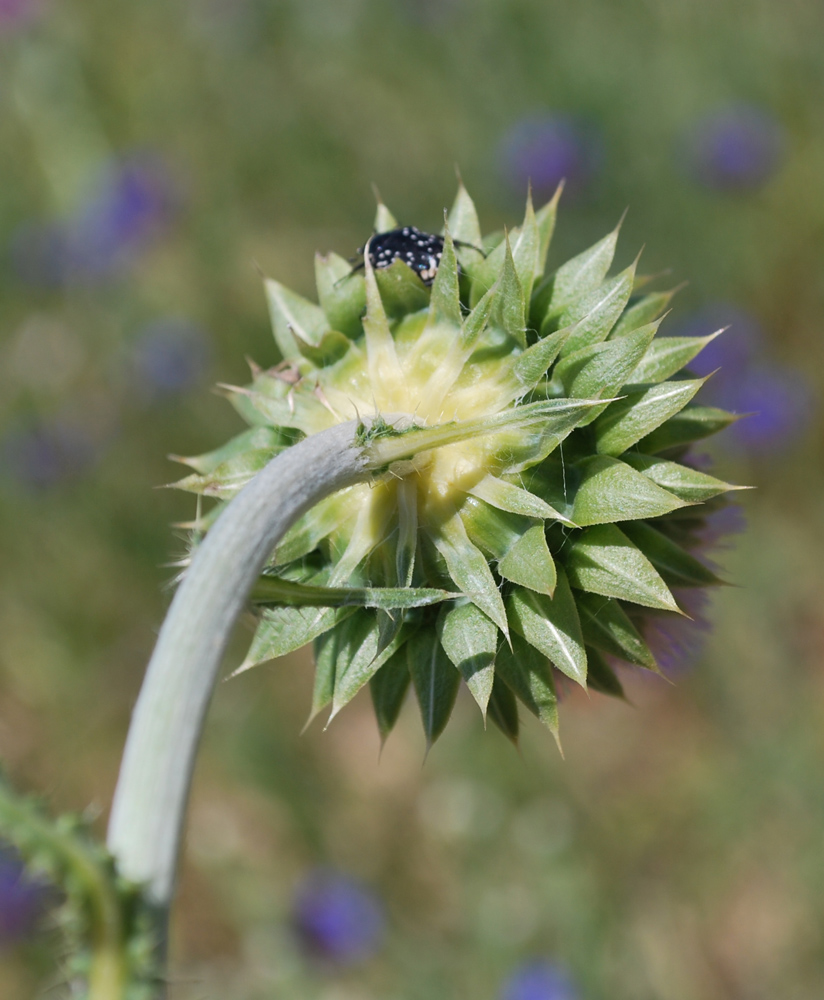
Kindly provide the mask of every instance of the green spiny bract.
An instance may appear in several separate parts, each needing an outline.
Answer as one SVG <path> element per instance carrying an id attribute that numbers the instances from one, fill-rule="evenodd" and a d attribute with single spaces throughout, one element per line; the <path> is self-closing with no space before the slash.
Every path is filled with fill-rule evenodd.
<path id="1" fill-rule="evenodd" d="M 16 848 L 33 877 L 43 878 L 59 889 L 61 896 L 57 917 L 71 956 L 62 971 L 72 997 L 94 1000 L 149 1000 L 156 996 L 160 975 L 154 913 L 137 886 L 125 881 L 117 872 L 113 858 L 94 836 L 86 819 L 68 814 L 52 819 L 39 801 L 17 794 L 0 774 L 0 836 Z"/>
<path id="2" fill-rule="evenodd" d="M 558 196 L 536 213 L 529 199 L 523 224 L 507 234 L 482 238 L 474 205 L 462 185 L 445 223 L 443 256 L 430 290 L 404 262 L 374 269 L 366 252 L 362 274 L 336 254 L 315 258 L 319 306 L 272 281 L 265 283 L 281 364 L 267 370 L 254 369 L 251 386 L 226 390 L 252 428 L 215 452 L 184 461 L 196 471 L 178 486 L 226 501 L 280 450 L 335 423 L 364 420 L 361 443 L 378 454 L 407 428 L 455 428 L 451 442 L 393 462 L 390 448 L 382 476 L 329 497 L 303 516 L 278 545 L 252 599 L 263 611 L 244 669 L 314 642 L 316 669 L 312 716 L 329 706 L 333 716 L 368 682 L 382 738 L 395 723 L 410 681 L 416 692 L 429 744 L 443 731 L 462 678 L 482 710 L 515 740 L 520 701 L 557 735 L 556 669 L 581 684 L 616 695 L 622 692 L 611 661 L 656 671 L 656 661 L 644 638 L 645 616 L 681 614 L 670 587 L 704 587 L 719 581 L 691 551 L 707 514 L 731 486 L 679 462 L 690 443 L 723 428 L 733 416 L 691 402 L 703 383 L 684 369 L 711 338 L 656 337 L 672 292 L 641 293 L 635 264 L 609 278 L 618 229 L 544 278 Z M 382 204 L 374 228 L 381 233 L 397 224 Z M 207 528 L 214 511 L 197 523 Z"/>

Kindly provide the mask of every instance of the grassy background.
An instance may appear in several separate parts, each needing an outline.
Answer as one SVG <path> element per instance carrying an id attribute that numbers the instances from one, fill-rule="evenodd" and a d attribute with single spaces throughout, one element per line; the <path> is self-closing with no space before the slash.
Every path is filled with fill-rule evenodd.
<path id="1" fill-rule="evenodd" d="M 678 298 L 670 329 L 705 310 L 736 311 L 764 331 L 757 362 L 809 400 L 778 439 L 718 443 L 723 477 L 759 487 L 743 499 L 750 527 L 724 559 L 734 582 L 714 602 L 715 628 L 700 661 L 674 685 L 628 678 L 632 706 L 570 692 L 562 711 L 563 761 L 548 734 L 527 723 L 520 756 L 462 699 L 453 722 L 422 768 L 424 741 L 411 703 L 381 757 L 367 697 L 362 696 L 327 730 L 299 735 L 309 703 L 311 669 L 305 654 L 253 672 L 218 690 L 197 775 L 174 945 L 174 1000 L 285 998 L 340 1000 L 495 997 L 506 975 L 525 959 L 543 955 L 564 966 L 586 1000 L 818 1000 L 824 993 L 824 737 L 824 511 L 821 495 L 824 250 L 824 13 L 813 0 L 645 0 L 542 3 L 537 0 L 75 0 L 30 7 L 20 0 L 0 10 L 0 756 L 18 787 L 45 790 L 57 810 L 96 804 L 102 834 L 128 718 L 168 598 L 169 560 L 183 548 L 168 526 L 192 515 L 191 497 L 153 489 L 179 476 L 166 453 L 197 454 L 225 440 L 241 423 L 209 384 L 246 378 L 245 354 L 266 365 L 277 361 L 256 266 L 309 295 L 314 250 L 351 254 L 371 232 L 374 181 L 396 216 L 423 229 L 438 229 L 459 165 L 488 230 L 519 221 L 525 191 L 504 165 L 506 137 L 523 119 L 550 114 L 585 123 L 597 151 L 592 170 L 563 205 L 550 266 L 602 236 L 629 205 L 617 262 L 623 266 L 646 243 L 643 266 L 691 282 Z M 376 956 L 349 969 L 320 968 L 304 960 L 287 930 L 292 888 L 315 865 L 331 865 L 365 880 L 386 904 L 388 932 Z M 757 186 L 715 190 L 689 169 L 692 136 L 715 110 L 744 102 L 771 117 L 784 138 L 776 168 Z M 112 170 L 137 161 L 151 174 L 149 207 L 61 277 L 48 268 L 55 226 L 87 240 Z M 59 978 L 48 928 L 0 953 L 0 995 L 23 999 Z M 170 362 L 161 333 L 184 325 L 198 363 Z"/>

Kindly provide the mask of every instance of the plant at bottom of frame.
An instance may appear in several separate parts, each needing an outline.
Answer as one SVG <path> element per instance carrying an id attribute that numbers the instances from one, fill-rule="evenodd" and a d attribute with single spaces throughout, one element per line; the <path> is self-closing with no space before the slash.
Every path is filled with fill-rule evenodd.
<path id="1" fill-rule="evenodd" d="M 410 683 L 416 694 L 429 745 L 443 732 L 462 681 L 485 715 L 516 741 L 519 705 L 536 715 L 558 737 L 556 671 L 589 688 L 620 696 L 622 689 L 612 663 L 659 670 L 645 635 L 651 621 L 683 615 L 672 590 L 710 588 L 721 581 L 696 553 L 706 518 L 724 504 L 730 485 L 684 462 L 690 444 L 730 425 L 733 415 L 692 401 L 706 379 L 692 377 L 687 366 L 714 337 L 660 337 L 657 331 L 674 292 L 649 291 L 633 264 L 610 277 L 619 228 L 545 277 L 544 272 L 560 191 L 536 213 L 529 198 L 521 226 L 483 238 L 473 203 L 462 185 L 439 237 L 400 227 L 382 203 L 359 269 L 335 254 L 316 257 L 318 305 L 269 280 L 266 289 L 281 363 L 266 370 L 254 367 L 250 386 L 225 389 L 251 428 L 214 452 L 182 460 L 196 471 L 176 485 L 222 501 L 192 526 L 206 531 L 226 502 L 279 451 L 338 422 L 363 420 L 362 442 L 384 459 L 382 478 L 332 495 L 305 514 L 279 543 L 252 596 L 261 617 L 243 670 L 314 642 L 316 668 L 311 717 L 329 707 L 333 716 L 368 683 L 382 738 L 391 731 Z M 429 430 L 438 445 L 399 462 L 403 436 Z"/>

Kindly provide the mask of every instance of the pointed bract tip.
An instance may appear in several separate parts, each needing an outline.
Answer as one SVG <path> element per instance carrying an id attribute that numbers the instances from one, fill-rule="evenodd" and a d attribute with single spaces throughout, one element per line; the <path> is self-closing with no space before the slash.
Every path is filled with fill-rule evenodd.
<path id="1" fill-rule="evenodd" d="M 326 721 L 324 725 L 323 729 L 324 733 L 329 727 L 334 718 L 337 716 L 344 706 L 333 702 L 332 708 L 331 708 L 329 716 Z"/>
<path id="2" fill-rule="evenodd" d="M 258 661 L 246 659 L 233 671 L 223 679 L 223 683 L 235 678 L 241 674 L 249 670 L 258 664 Z"/>
<path id="3" fill-rule="evenodd" d="M 619 233 L 625 220 L 629 210 L 629 205 L 624 210 L 620 218 L 613 231 L 615 233 Z"/>
<path id="4" fill-rule="evenodd" d="M 377 205 L 379 206 L 383 205 L 383 201 L 380 192 L 376 183 L 373 180 L 371 183 L 371 189 Z"/>

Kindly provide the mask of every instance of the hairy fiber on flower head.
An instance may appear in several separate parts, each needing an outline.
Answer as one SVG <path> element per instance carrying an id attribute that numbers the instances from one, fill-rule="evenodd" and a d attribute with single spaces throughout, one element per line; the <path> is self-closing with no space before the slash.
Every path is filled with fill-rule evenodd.
<path id="1" fill-rule="evenodd" d="M 371 483 L 350 487 L 322 501 L 300 519 L 279 543 L 253 596 L 261 620 L 243 669 L 314 642 L 316 666 L 312 716 L 329 707 L 332 717 L 368 683 L 383 738 L 392 729 L 410 684 L 417 695 L 428 743 L 443 731 L 461 683 L 466 684 L 483 712 L 516 741 L 520 703 L 557 734 L 556 670 L 585 686 L 613 694 L 622 693 L 611 662 L 658 670 L 644 633 L 645 615 L 682 615 L 671 588 L 706 588 L 719 580 L 694 553 L 705 513 L 718 508 L 731 485 L 681 462 L 690 444 L 725 427 L 734 417 L 693 401 L 705 379 L 692 376 L 687 367 L 712 337 L 657 337 L 658 328 L 674 292 L 649 290 L 633 264 L 610 276 L 619 229 L 545 276 L 559 193 L 536 213 L 529 199 L 522 224 L 506 233 L 483 238 L 473 203 L 461 185 L 440 238 L 428 238 L 427 247 L 442 248 L 436 268 L 415 272 L 416 254 L 373 254 L 367 242 L 357 269 L 337 254 L 316 257 L 317 305 L 270 279 L 265 285 L 281 363 L 265 370 L 253 367 L 251 385 L 225 389 L 251 428 L 214 452 L 184 461 L 194 470 L 179 486 L 226 502 L 276 454 L 304 437 L 345 421 L 362 420 L 361 443 L 379 472 Z M 395 218 L 379 204 L 375 239 L 384 249 L 401 239 Z M 208 529 L 221 505 L 196 524 Z"/>

